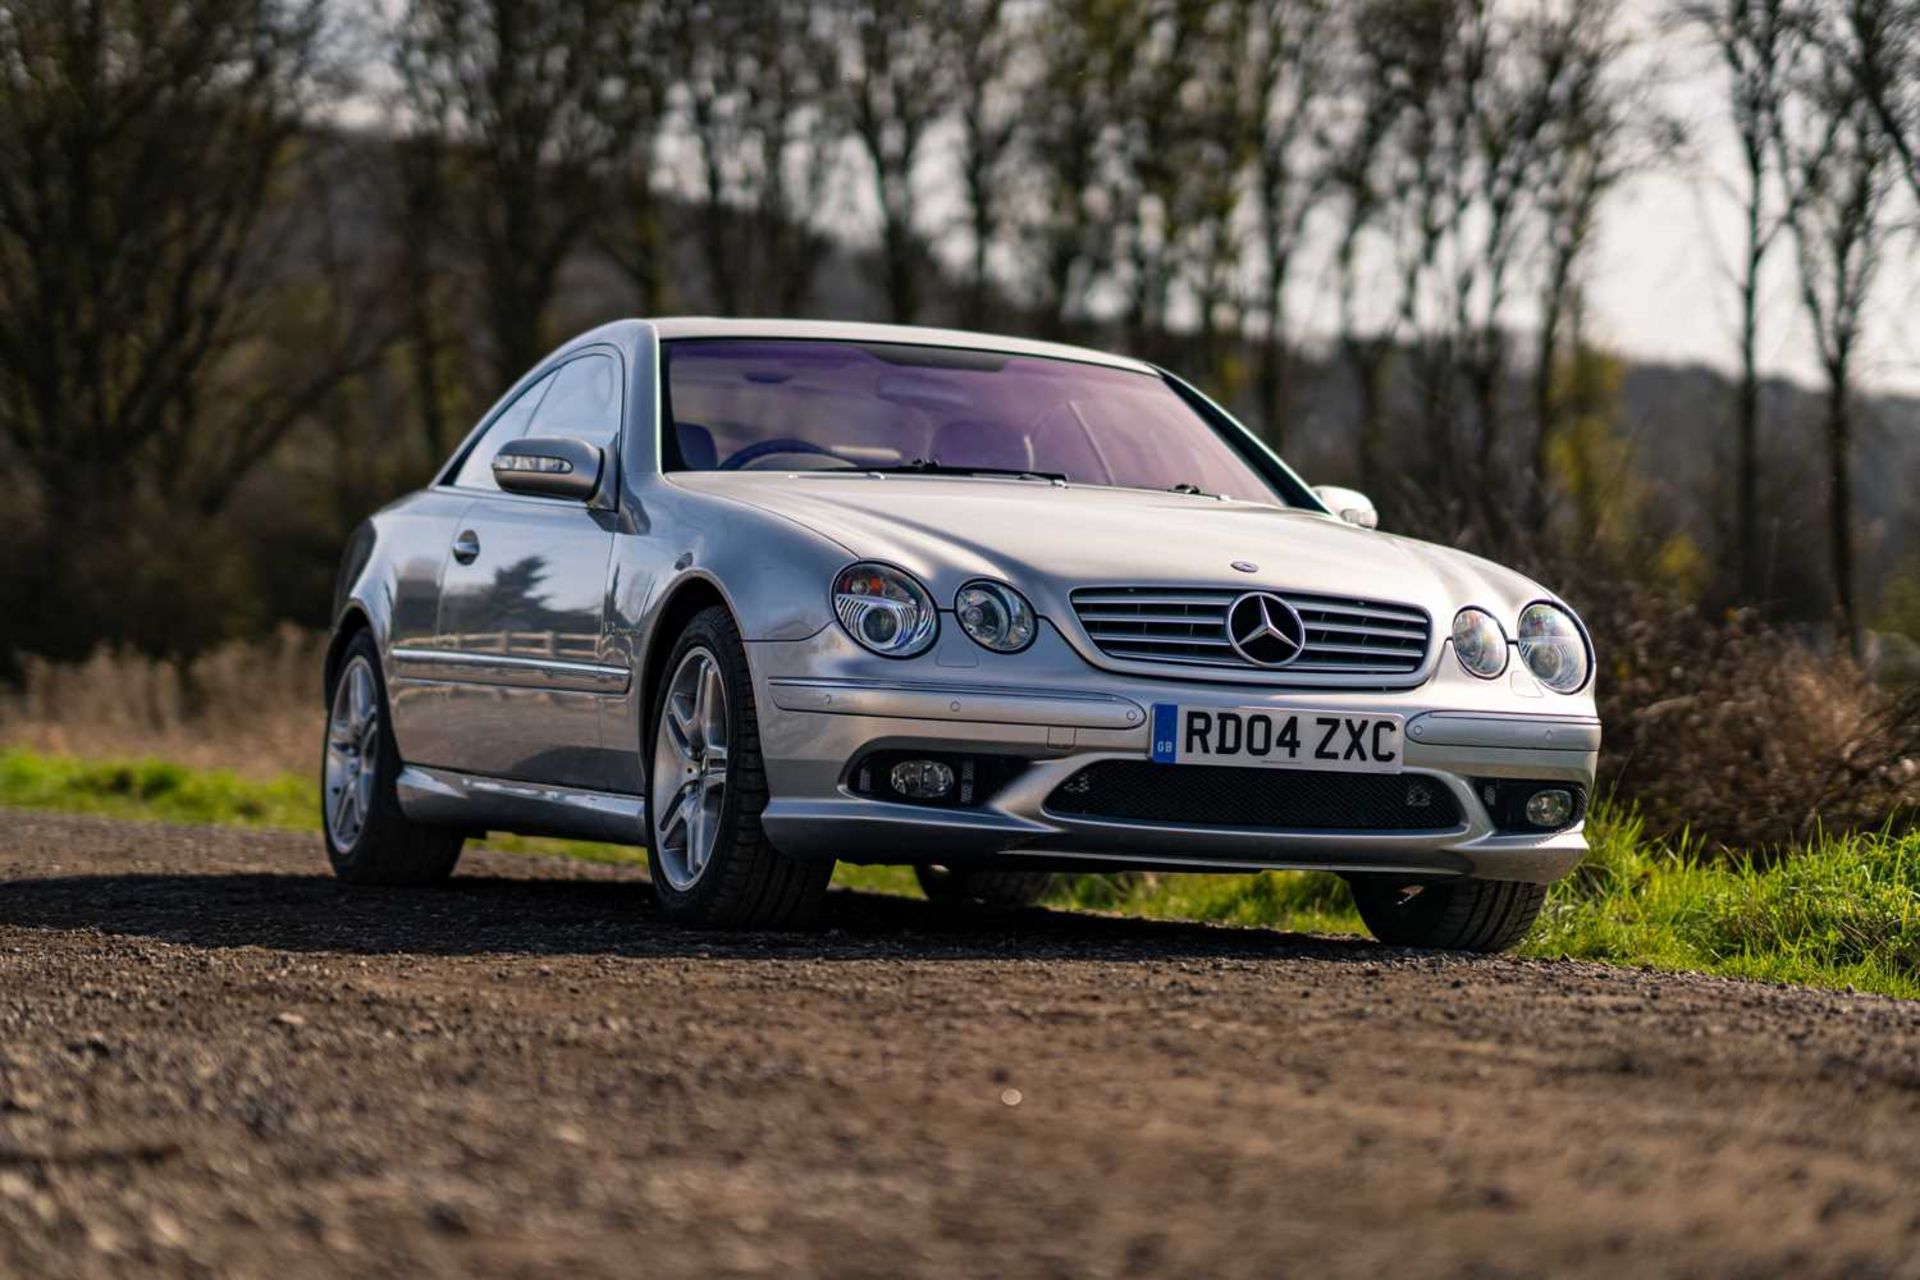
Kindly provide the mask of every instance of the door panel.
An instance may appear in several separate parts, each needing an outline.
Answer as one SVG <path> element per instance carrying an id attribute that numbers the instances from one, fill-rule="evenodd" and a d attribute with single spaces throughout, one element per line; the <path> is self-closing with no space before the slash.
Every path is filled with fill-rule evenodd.
<path id="1" fill-rule="evenodd" d="M 383 517 L 383 537 L 393 549 L 393 594 L 389 618 L 388 691 L 396 741 L 403 759 L 419 764 L 440 764 L 444 688 L 412 658 L 435 643 L 439 596 L 447 546 L 472 500 L 469 495 L 434 491 Z"/>
<path id="2" fill-rule="evenodd" d="M 454 768 L 482 774 L 589 787 L 603 786 L 604 763 L 600 749 L 599 712 L 601 699 L 623 693 L 629 681 L 626 666 L 602 662 L 601 636 L 613 535 L 610 517 L 574 502 L 502 495 L 476 499 L 451 540 L 442 583 L 434 673 L 448 688 L 442 716 Z"/>

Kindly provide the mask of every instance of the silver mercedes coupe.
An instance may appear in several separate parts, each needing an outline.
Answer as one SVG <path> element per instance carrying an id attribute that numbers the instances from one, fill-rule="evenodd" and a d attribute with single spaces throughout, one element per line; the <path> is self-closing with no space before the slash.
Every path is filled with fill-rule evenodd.
<path id="1" fill-rule="evenodd" d="M 1376 530 L 1373 505 L 1352 490 L 1311 487 L 1217 406 L 1165 369 L 1087 349 L 937 329 L 817 322 L 674 319 L 615 322 L 564 344 L 494 404 L 430 485 L 373 515 L 352 536 L 338 578 L 326 670 L 325 841 L 336 874 L 355 883 L 424 883 L 449 876 L 466 837 L 499 830 L 645 845 L 661 914 L 709 926 L 796 927 L 817 917 L 835 861 L 913 865 L 936 901 L 1002 905 L 1030 902 L 1057 872 L 1323 870 L 1344 876 L 1373 934 L 1394 945 L 1501 950 L 1524 935 L 1552 882 L 1578 862 L 1599 742 L 1590 638 L 1570 608 L 1542 586 L 1483 559 Z"/>

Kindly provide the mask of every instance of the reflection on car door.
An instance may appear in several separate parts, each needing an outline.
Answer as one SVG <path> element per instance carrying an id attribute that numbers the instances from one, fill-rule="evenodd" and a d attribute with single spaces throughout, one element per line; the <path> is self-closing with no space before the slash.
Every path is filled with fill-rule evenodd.
<path id="1" fill-rule="evenodd" d="M 475 474 L 475 499 L 459 523 L 443 573 L 435 657 L 449 688 L 441 714 L 447 765 L 472 773 L 596 788 L 604 786 L 607 770 L 599 733 L 602 700 L 624 694 L 629 680 L 625 665 L 602 661 L 602 636 L 614 524 L 613 514 L 576 501 L 504 493 Z M 621 409 L 619 364 L 610 354 L 590 353 L 559 367 L 522 435 L 573 436 L 607 449 L 610 477 Z"/>
<path id="2" fill-rule="evenodd" d="M 390 627 L 392 665 L 388 671 L 388 693 L 395 737 L 403 760 L 424 764 L 439 764 L 444 742 L 442 717 L 446 688 L 419 656 L 430 655 L 436 639 L 441 580 L 449 547 L 473 496 L 450 489 L 435 489 L 423 499 L 387 516 L 392 533 L 391 545 L 396 548 Z"/>

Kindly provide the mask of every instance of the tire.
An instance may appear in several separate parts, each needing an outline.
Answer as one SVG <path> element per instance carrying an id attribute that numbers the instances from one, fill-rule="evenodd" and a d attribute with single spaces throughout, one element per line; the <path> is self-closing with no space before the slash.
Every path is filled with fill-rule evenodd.
<path id="1" fill-rule="evenodd" d="M 759 743 L 756 706 L 745 651 L 732 618 L 723 607 L 706 608 L 688 622 L 672 648 L 648 719 L 649 861 L 653 890 L 662 915 L 673 921 L 711 928 L 790 929 L 808 927 L 820 917 L 834 864 L 831 859 L 792 859 L 772 847 L 760 822 L 769 794 Z M 713 710 L 714 689 L 718 688 L 724 704 Z"/>
<path id="2" fill-rule="evenodd" d="M 1547 892 L 1544 885 L 1496 880 L 1460 880 L 1414 886 L 1376 877 L 1354 877 L 1350 881 L 1354 903 L 1373 937 L 1388 945 L 1432 949 L 1495 952 L 1506 951 L 1520 942 L 1540 912 Z"/>
<path id="3" fill-rule="evenodd" d="M 328 710 L 321 765 L 323 839 L 334 874 L 343 881 L 366 885 L 415 885 L 442 882 L 452 873 L 464 841 L 460 831 L 411 822 L 400 809 L 395 786 L 402 764 L 393 732 L 377 647 L 370 632 L 362 630 L 348 644 L 326 692 Z"/>
<path id="4" fill-rule="evenodd" d="M 982 869 L 955 870 L 940 866 L 919 865 L 914 868 L 920 887 L 930 902 L 944 906 L 972 905 L 1008 910 L 1034 906 L 1053 886 L 1055 878 L 1052 873 L 986 870 Z"/>

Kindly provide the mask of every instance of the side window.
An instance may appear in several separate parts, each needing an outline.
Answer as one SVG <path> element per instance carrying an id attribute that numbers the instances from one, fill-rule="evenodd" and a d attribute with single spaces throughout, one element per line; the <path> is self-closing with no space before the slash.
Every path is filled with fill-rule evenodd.
<path id="1" fill-rule="evenodd" d="M 570 361 L 557 371 L 552 391 L 540 405 L 528 434 L 536 436 L 573 436 L 610 450 L 620 430 L 621 402 L 617 362 L 608 355 L 592 354 Z"/>
<path id="2" fill-rule="evenodd" d="M 461 465 L 453 481 L 454 485 L 465 488 L 498 491 L 491 469 L 493 457 L 503 445 L 526 434 L 529 425 L 547 390 L 559 375 L 555 372 L 549 374 L 532 385 L 499 415 L 475 444 Z"/>

